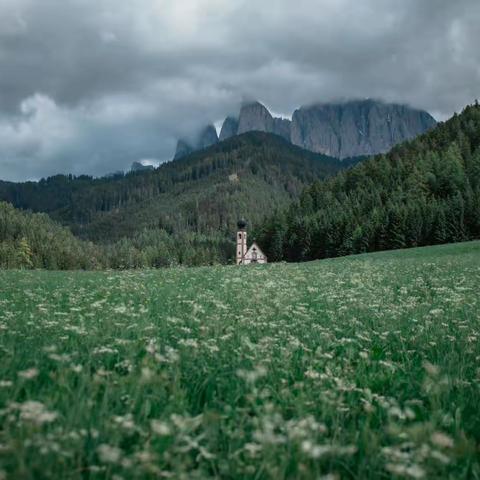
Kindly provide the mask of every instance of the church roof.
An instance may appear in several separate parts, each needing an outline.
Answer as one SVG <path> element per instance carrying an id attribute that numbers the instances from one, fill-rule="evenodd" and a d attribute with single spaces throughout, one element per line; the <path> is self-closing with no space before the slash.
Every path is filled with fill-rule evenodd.
<path id="1" fill-rule="evenodd" d="M 251 254 L 254 249 L 256 250 L 257 254 L 259 254 L 266 258 L 268 257 L 263 253 L 263 252 L 256 242 L 254 241 L 248 249 L 245 255 L 245 257 L 246 257 Z"/>

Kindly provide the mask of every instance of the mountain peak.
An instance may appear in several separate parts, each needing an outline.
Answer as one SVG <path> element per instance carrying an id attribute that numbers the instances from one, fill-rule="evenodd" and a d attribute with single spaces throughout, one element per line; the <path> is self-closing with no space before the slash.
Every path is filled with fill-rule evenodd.
<path id="1" fill-rule="evenodd" d="M 201 150 L 217 143 L 218 143 L 219 139 L 215 128 L 213 124 L 208 124 L 199 131 L 192 141 L 187 140 L 183 139 L 178 140 L 175 154 L 174 159 L 178 159 L 183 157 L 197 150 Z"/>
<path id="2" fill-rule="evenodd" d="M 225 120 L 222 126 L 219 139 L 221 141 L 223 141 L 233 136 L 237 135 L 239 122 L 237 118 L 230 116 L 228 116 Z"/>
<path id="3" fill-rule="evenodd" d="M 254 131 L 273 132 L 273 117 L 264 105 L 257 101 L 245 103 L 241 106 L 238 128 L 238 135 L 249 131 Z"/>
<path id="4" fill-rule="evenodd" d="M 206 148 L 214 144 L 218 143 L 219 140 L 216 129 L 213 124 L 209 124 L 202 129 L 199 135 L 197 143 L 197 148 Z"/>
<path id="5" fill-rule="evenodd" d="M 174 158 L 175 160 L 183 157 L 193 152 L 194 148 L 187 140 L 183 139 L 178 139 Z"/>
<path id="6" fill-rule="evenodd" d="M 138 161 L 134 161 L 131 166 L 131 169 L 129 169 L 133 172 L 144 171 L 150 171 L 154 170 L 154 166 L 152 165 L 144 165 L 142 162 Z"/>

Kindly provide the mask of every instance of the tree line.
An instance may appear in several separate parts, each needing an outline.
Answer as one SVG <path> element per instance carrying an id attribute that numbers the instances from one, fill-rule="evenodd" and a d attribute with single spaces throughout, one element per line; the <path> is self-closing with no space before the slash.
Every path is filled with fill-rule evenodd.
<path id="1" fill-rule="evenodd" d="M 140 231 L 133 238 L 125 238 L 111 244 L 98 244 L 76 238 L 68 228 L 57 225 L 48 215 L 22 211 L 5 202 L 0 202 L 0 268 L 68 270 L 79 269 L 90 270 L 111 268 L 120 269 L 170 267 L 180 265 L 190 266 L 226 263 L 232 260 L 234 252 L 233 242 L 220 235 L 210 236 L 192 233 L 174 236 L 161 229 Z"/>

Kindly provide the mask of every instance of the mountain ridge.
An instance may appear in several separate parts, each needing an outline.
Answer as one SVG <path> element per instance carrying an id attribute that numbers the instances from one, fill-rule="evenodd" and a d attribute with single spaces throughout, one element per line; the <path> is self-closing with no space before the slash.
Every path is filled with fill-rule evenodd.
<path id="1" fill-rule="evenodd" d="M 306 149 L 340 158 L 358 155 L 374 155 L 387 152 L 396 145 L 406 140 L 410 140 L 432 128 L 436 123 L 432 116 L 426 112 L 403 105 L 372 100 L 358 100 L 344 103 L 332 104 L 326 103 L 313 105 L 309 107 L 302 107 L 294 112 L 292 119 L 292 127 L 291 142 Z"/>
<path id="2" fill-rule="evenodd" d="M 279 135 L 291 143 L 311 151 L 342 159 L 352 157 L 373 155 L 387 152 L 394 146 L 406 140 L 410 140 L 434 127 L 437 121 L 427 112 L 401 104 L 389 103 L 378 100 L 367 99 L 336 102 L 322 102 L 300 107 L 294 111 L 291 120 L 273 116 L 263 104 L 257 101 L 243 103 L 238 116 L 229 116 L 224 120 L 218 141 L 222 141 L 236 135 L 252 131 L 261 131 Z M 179 144 L 175 158 L 181 157 L 183 145 Z M 197 149 L 191 147 L 189 153 Z"/>

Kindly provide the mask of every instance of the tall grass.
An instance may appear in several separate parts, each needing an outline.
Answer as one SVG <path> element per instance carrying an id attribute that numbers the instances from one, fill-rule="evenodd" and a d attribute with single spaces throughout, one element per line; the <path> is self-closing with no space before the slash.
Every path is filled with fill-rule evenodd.
<path id="1" fill-rule="evenodd" d="M 221 267 L 128 272 L 0 272 L 0 479 L 46 479 L 225 478 L 229 479 L 338 478 L 480 478 L 479 450 L 480 438 L 480 243 L 474 243 L 359 256 L 298 265 L 275 264 L 257 268 Z"/>

